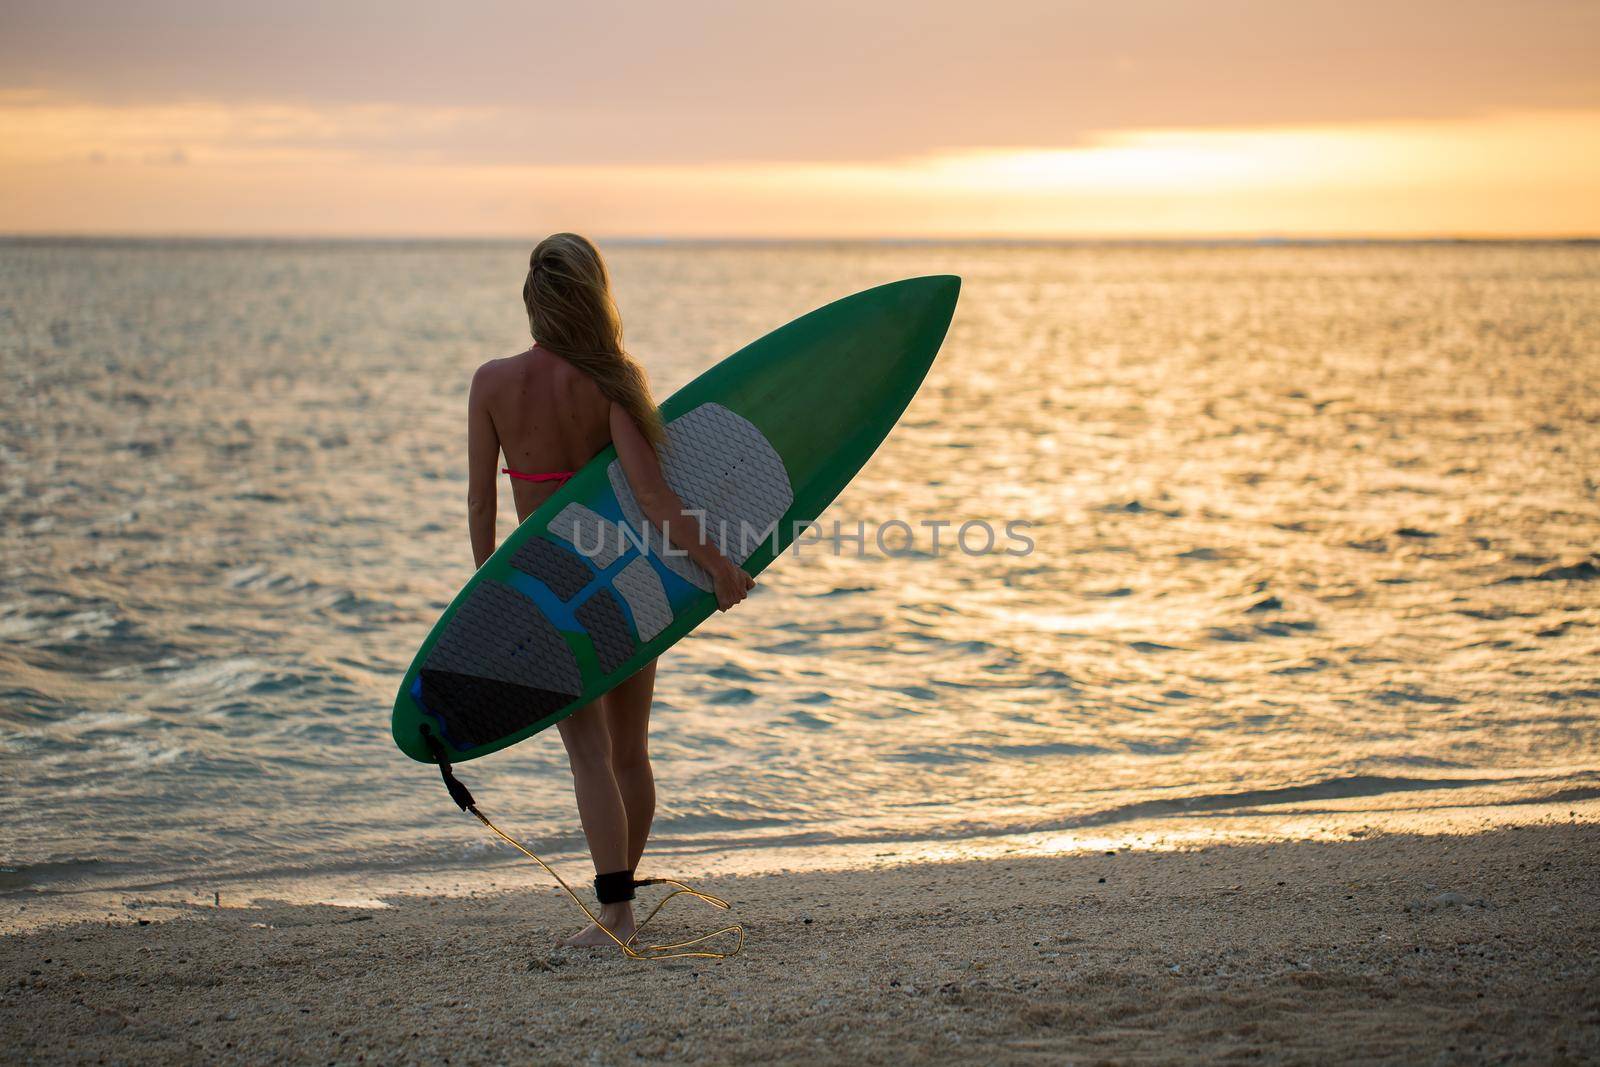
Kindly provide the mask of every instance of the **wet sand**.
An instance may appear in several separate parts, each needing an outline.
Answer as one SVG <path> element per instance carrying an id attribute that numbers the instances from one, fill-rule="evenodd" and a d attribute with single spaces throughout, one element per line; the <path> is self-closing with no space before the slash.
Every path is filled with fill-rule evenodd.
<path id="1" fill-rule="evenodd" d="M 571 903 L 550 891 L 504 892 L 472 898 L 407 898 L 384 910 L 301 906 L 134 911 L 126 921 L 44 929 L 0 939 L 0 1042 L 20 1062 L 488 1062 L 541 1061 L 1173 1063 L 1583 1063 L 1600 1059 L 1600 824 L 1556 821 L 1453 836 L 1376 835 L 1351 841 L 1222 846 L 1200 850 L 1030 857 L 846 872 L 722 878 L 704 886 L 733 900 L 750 937 L 743 955 L 727 961 L 629 962 L 608 951 L 552 949 L 554 938 L 577 927 Z M 685 906 L 661 930 L 684 933 L 718 913 Z"/>

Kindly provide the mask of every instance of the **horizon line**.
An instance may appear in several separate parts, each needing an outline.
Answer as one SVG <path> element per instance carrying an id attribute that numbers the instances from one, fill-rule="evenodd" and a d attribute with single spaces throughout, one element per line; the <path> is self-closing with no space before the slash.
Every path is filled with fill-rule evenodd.
<path id="1" fill-rule="evenodd" d="M 877 235 L 824 235 L 800 236 L 611 234 L 592 237 L 597 243 L 619 245 L 810 245 L 833 244 L 883 245 L 1199 245 L 1480 244 L 1600 244 L 1600 233 L 1544 234 L 1268 234 L 1203 235 L 1176 233 L 1163 235 Z M 169 243 L 216 244 L 524 244 L 542 239 L 538 236 L 347 234 L 60 232 L 0 232 L 0 244 Z"/>

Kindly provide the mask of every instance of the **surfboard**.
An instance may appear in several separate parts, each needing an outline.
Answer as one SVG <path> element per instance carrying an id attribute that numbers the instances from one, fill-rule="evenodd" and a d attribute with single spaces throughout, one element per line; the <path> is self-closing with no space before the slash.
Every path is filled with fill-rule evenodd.
<path id="1" fill-rule="evenodd" d="M 421 733 L 426 724 L 453 763 L 488 755 L 544 730 L 618 685 L 699 625 L 717 607 L 709 577 L 644 518 L 615 454 L 608 446 L 521 524 L 459 591 L 424 641 L 400 684 L 390 724 L 397 747 L 418 762 L 435 762 Z M 724 553 L 753 575 L 760 573 L 835 499 L 883 441 L 918 389 L 946 335 L 960 287 L 959 277 L 944 275 L 906 279 L 847 296 L 794 320 L 731 355 L 679 390 L 660 406 L 668 439 L 660 454 L 666 480 Z"/>

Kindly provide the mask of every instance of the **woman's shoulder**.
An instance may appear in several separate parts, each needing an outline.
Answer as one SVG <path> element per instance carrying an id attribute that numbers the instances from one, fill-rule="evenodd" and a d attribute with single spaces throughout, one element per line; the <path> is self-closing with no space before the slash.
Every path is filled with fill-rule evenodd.
<path id="1" fill-rule="evenodd" d="M 527 384 L 530 378 L 548 377 L 550 369 L 546 364 L 546 354 L 536 348 L 521 353 L 489 360 L 478 366 L 471 377 L 474 389 L 495 388 L 515 385 L 521 387 Z"/>
<path id="2" fill-rule="evenodd" d="M 528 353 L 492 359 L 480 364 L 473 373 L 472 378 L 475 384 L 489 384 L 512 375 L 518 371 L 520 363 Z"/>
<path id="3" fill-rule="evenodd" d="M 475 391 L 497 392 L 506 389 L 588 398 L 603 396 L 598 384 L 584 372 L 556 354 L 536 346 L 531 349 L 514 355 L 490 360 L 480 365 L 473 374 L 472 383 Z"/>

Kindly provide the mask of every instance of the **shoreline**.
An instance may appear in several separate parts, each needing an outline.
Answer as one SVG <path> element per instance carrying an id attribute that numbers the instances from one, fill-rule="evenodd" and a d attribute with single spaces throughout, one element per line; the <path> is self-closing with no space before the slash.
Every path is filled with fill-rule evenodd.
<path id="1" fill-rule="evenodd" d="M 1106 851 L 1169 852 L 1238 845 L 1357 840 L 1372 834 L 1454 835 L 1569 819 L 1600 825 L 1600 797 L 1576 788 L 1556 797 L 1491 798 L 1480 793 L 1460 805 L 1407 807 L 1393 795 L 1341 800 L 1335 808 L 1204 810 L 1187 817 L 1143 818 L 1107 824 L 1092 823 L 1030 833 L 769 846 L 694 841 L 651 843 L 643 872 L 691 879 L 869 871 L 940 863 L 1082 855 Z M 541 869 L 494 839 L 470 817 L 459 818 L 463 845 L 481 845 L 477 859 L 407 868 L 363 866 L 345 870 L 219 878 L 177 877 L 134 885 L 17 888 L 0 895 L 0 937 L 85 922 L 118 921 L 211 907 L 246 909 L 286 905 L 324 905 L 386 908 L 389 901 L 425 896 L 453 899 L 489 893 L 539 891 L 554 887 Z M 589 862 L 586 852 L 558 849 L 543 851 L 536 840 L 523 839 L 571 883 L 587 885 Z M 513 836 L 520 836 L 513 821 L 489 812 Z"/>
<path id="2" fill-rule="evenodd" d="M 1574 817 L 1466 834 L 1376 833 L 1351 839 L 1215 845 L 1190 850 L 1081 852 L 804 873 L 715 877 L 695 885 L 732 900 L 749 937 L 743 954 L 730 960 L 632 963 L 609 951 L 553 948 L 582 918 L 551 888 L 396 898 L 386 909 L 298 905 L 180 909 L 172 920 L 81 923 L 0 937 L 5 992 L 0 1034 L 21 1062 L 255 1059 L 498 1062 L 532 1058 L 628 1060 L 901 1062 L 926 1058 L 963 1062 L 1580 1062 L 1600 1056 L 1600 824 Z M 662 935 L 688 935 L 719 924 L 723 913 L 683 905 L 665 915 Z"/>

